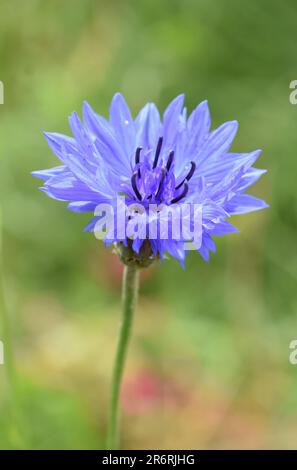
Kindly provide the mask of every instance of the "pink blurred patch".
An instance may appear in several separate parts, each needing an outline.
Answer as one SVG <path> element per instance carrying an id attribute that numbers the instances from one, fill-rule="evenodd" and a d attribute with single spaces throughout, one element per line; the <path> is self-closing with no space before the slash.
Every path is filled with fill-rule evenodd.
<path id="1" fill-rule="evenodd" d="M 185 389 L 179 384 L 168 378 L 163 377 L 152 371 L 141 371 L 124 384 L 121 399 L 124 410 L 130 414 L 135 414 L 148 412 L 153 408 L 161 406 L 166 402 L 166 405 L 181 406 L 188 402 L 189 395 Z"/>

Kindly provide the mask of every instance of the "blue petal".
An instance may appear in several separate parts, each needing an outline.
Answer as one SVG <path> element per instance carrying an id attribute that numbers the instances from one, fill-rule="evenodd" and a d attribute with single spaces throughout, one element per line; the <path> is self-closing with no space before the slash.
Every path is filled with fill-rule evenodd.
<path id="1" fill-rule="evenodd" d="M 96 136 L 99 132 L 99 136 L 101 133 L 103 128 L 103 133 L 107 132 L 110 133 L 112 129 L 111 128 L 107 120 L 95 112 L 92 107 L 91 107 L 87 101 L 83 101 L 83 120 L 85 124 L 89 131 L 90 131 Z"/>
<path id="2" fill-rule="evenodd" d="M 45 181 L 52 177 L 60 174 L 65 172 L 66 171 L 67 173 L 67 167 L 63 165 L 64 166 L 59 166 L 48 169 L 43 170 L 39 170 L 31 172 L 32 176 L 36 177 Z"/>
<path id="3" fill-rule="evenodd" d="M 73 212 L 79 213 L 86 212 L 94 212 L 96 208 L 97 204 L 96 202 L 88 202 L 82 201 L 78 201 L 76 202 L 72 202 L 68 204 L 67 208 Z"/>
<path id="4" fill-rule="evenodd" d="M 155 105 L 152 103 L 147 103 L 142 109 L 136 118 L 135 122 L 136 134 L 136 145 L 144 147 L 149 149 L 154 148 L 158 139 L 161 135 L 161 122 L 159 112 Z"/>
<path id="5" fill-rule="evenodd" d="M 216 251 L 216 247 L 215 244 L 212 239 L 208 234 L 204 233 L 202 239 L 202 244 L 199 250 L 198 250 L 200 254 L 204 259 L 204 260 L 208 262 L 209 260 L 209 253 L 210 251 L 214 252 Z"/>
<path id="6" fill-rule="evenodd" d="M 218 223 L 214 224 L 214 228 L 211 231 L 211 235 L 218 236 L 226 235 L 232 233 L 238 233 L 239 231 L 237 228 L 228 222 L 226 221 L 221 221 Z"/>
<path id="7" fill-rule="evenodd" d="M 83 103 L 83 118 L 87 127 L 94 136 L 94 144 L 98 152 L 102 157 L 106 165 L 109 165 L 114 172 L 128 176 L 130 175 L 131 170 L 128 159 L 126 158 L 125 153 L 116 138 L 113 130 L 110 124 L 103 118 L 94 112 L 90 105 L 86 102 Z"/>
<path id="8" fill-rule="evenodd" d="M 171 256 L 175 257 L 184 269 L 185 269 L 185 259 L 186 255 L 184 247 L 184 242 L 169 240 L 159 240 L 160 245 L 159 246 L 161 257 L 163 257 L 163 255 L 164 251 L 168 252 Z"/>
<path id="9" fill-rule="evenodd" d="M 237 188 L 237 191 L 243 191 L 245 190 L 256 182 L 261 176 L 267 172 L 267 170 L 262 169 L 250 168 L 243 176 Z"/>
<path id="10" fill-rule="evenodd" d="M 130 160 L 135 151 L 136 136 L 135 129 L 135 125 L 129 109 L 123 97 L 120 93 L 116 93 L 111 102 L 110 111 L 110 122 L 118 139 L 118 140 L 124 151 L 128 162 Z"/>
<path id="11" fill-rule="evenodd" d="M 262 209 L 269 207 L 263 200 L 247 194 L 240 194 L 233 197 L 225 206 L 226 211 L 232 214 L 241 214 Z"/>
<path id="12" fill-rule="evenodd" d="M 84 156 L 87 162 L 88 161 L 96 163 L 95 150 L 92 139 L 91 138 L 86 131 L 77 113 L 73 112 L 69 117 L 69 121 L 70 127 L 75 138 L 76 144 L 78 148 Z"/>
<path id="13" fill-rule="evenodd" d="M 84 232 L 93 232 L 95 228 L 96 224 L 101 218 L 100 216 L 95 216 L 97 217 L 93 217 L 85 227 L 84 230 Z"/>
<path id="14" fill-rule="evenodd" d="M 54 198 L 59 200 L 72 201 L 93 201 L 98 203 L 105 200 L 100 193 L 94 191 L 81 181 L 72 176 L 64 177 L 66 176 L 54 176 L 46 182 L 44 190 L 48 195 Z"/>
<path id="15" fill-rule="evenodd" d="M 225 218 L 229 216 L 228 212 L 222 207 L 214 202 L 215 201 L 207 200 L 203 202 L 202 212 L 203 220 L 204 221 L 212 221 L 219 218 Z"/>
<path id="16" fill-rule="evenodd" d="M 110 197 L 112 193 L 112 189 L 105 179 L 103 174 L 101 174 L 99 179 L 96 173 L 96 167 L 93 167 L 88 164 L 84 156 L 77 152 L 73 146 L 66 143 L 62 143 L 61 159 L 77 179 L 84 183 L 88 187 L 94 191 L 99 192 L 103 194 L 107 197 Z"/>
<path id="17" fill-rule="evenodd" d="M 188 137 L 188 149 L 189 153 L 191 153 L 201 146 L 203 142 L 207 139 L 210 129 L 211 121 L 207 99 L 199 104 L 189 117 L 187 125 Z"/>
<path id="18" fill-rule="evenodd" d="M 76 144 L 75 139 L 72 138 L 68 136 L 62 134 L 56 133 L 43 132 L 44 135 L 51 149 L 58 157 L 63 163 L 63 147 L 67 144 L 73 146 L 73 148 L 76 148 Z"/>
<path id="19" fill-rule="evenodd" d="M 238 124 L 237 121 L 231 121 L 223 124 L 217 129 L 211 133 L 209 137 L 205 142 L 201 150 L 202 151 L 197 150 L 197 157 L 199 154 L 199 159 L 197 158 L 197 168 L 200 168 L 203 163 L 209 158 L 217 158 L 225 153 L 229 150 L 238 128 Z"/>
<path id="20" fill-rule="evenodd" d="M 178 96 L 169 104 L 164 113 L 163 122 L 163 134 L 164 140 L 167 146 L 169 146 L 173 144 L 175 140 L 179 123 L 180 117 L 182 111 L 184 100 L 184 95 L 182 94 Z"/>
<path id="21" fill-rule="evenodd" d="M 221 182 L 213 186 L 208 192 L 212 199 L 217 202 L 231 199 L 234 195 L 236 193 L 236 189 L 242 178 L 244 172 L 244 168 L 242 167 L 235 172 L 230 172 L 223 178 Z"/>
<path id="22" fill-rule="evenodd" d="M 221 181 L 229 172 L 233 172 L 237 171 L 241 167 L 246 171 L 252 166 L 259 157 L 261 153 L 261 150 L 257 150 L 247 153 L 240 153 L 242 154 L 235 153 L 217 154 L 215 153 L 209 156 L 209 158 L 202 163 L 198 164 L 199 168 L 199 173 L 196 171 L 197 175 L 202 175 L 206 177 L 209 183 L 216 183 Z M 195 174 L 194 177 L 198 178 Z"/>

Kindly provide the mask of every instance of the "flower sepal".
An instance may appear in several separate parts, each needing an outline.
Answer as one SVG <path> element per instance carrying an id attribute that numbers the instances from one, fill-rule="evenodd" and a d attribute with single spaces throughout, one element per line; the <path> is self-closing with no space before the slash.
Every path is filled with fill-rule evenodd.
<path id="1" fill-rule="evenodd" d="M 132 247 L 132 240 L 128 240 L 127 246 L 120 242 L 115 243 L 114 248 L 114 252 L 118 254 L 121 260 L 125 265 L 130 266 L 134 266 L 140 269 L 149 267 L 155 260 L 159 259 L 159 256 L 154 256 L 149 240 L 144 240 L 138 253 L 135 252 Z"/>

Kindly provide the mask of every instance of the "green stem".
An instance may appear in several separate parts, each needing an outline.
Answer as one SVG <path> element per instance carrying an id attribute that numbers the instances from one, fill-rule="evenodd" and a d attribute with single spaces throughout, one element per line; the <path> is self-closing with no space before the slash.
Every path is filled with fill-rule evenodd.
<path id="1" fill-rule="evenodd" d="M 122 318 L 113 373 L 112 382 L 108 436 L 107 445 L 108 449 L 113 450 L 117 449 L 118 445 L 118 432 L 119 410 L 119 402 L 121 383 L 127 352 L 127 349 L 131 333 L 131 329 L 132 325 L 134 308 L 138 292 L 138 268 L 135 266 L 125 266 L 123 276 L 122 305 Z"/>

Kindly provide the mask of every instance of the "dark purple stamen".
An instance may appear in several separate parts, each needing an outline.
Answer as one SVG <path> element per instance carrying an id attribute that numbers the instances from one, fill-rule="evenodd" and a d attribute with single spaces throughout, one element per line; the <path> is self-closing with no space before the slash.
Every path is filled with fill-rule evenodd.
<path id="1" fill-rule="evenodd" d="M 146 195 L 144 196 L 146 200 L 151 200 L 153 197 L 157 199 L 159 198 L 163 189 L 166 175 L 168 174 L 171 168 L 174 161 L 174 152 L 175 151 L 171 150 L 168 157 L 167 161 L 166 166 L 161 168 L 162 173 L 160 177 L 157 191 L 152 194 Z M 136 197 L 140 201 L 142 201 L 142 196 L 139 190 L 138 185 L 140 178 L 141 180 L 140 163 L 140 158 L 142 147 L 137 147 L 135 154 L 135 166 L 138 166 L 137 170 L 133 173 L 131 180 L 131 184 Z M 170 201 L 171 205 L 179 201 L 185 197 L 188 192 L 188 182 L 192 177 L 194 173 L 196 168 L 196 164 L 191 160 L 191 167 L 188 173 L 184 179 L 175 187 L 175 191 L 182 189 L 181 193 Z M 157 167 L 158 161 L 161 153 L 163 142 L 163 137 L 159 137 L 157 145 L 155 155 L 151 171 Z"/>
<path id="2" fill-rule="evenodd" d="M 137 176 L 138 172 L 137 171 L 133 173 L 131 180 L 132 187 L 134 191 L 135 194 L 140 201 L 142 200 L 142 197 L 138 189 L 136 181 Z"/>
<path id="3" fill-rule="evenodd" d="M 168 160 L 166 166 L 166 170 L 169 171 L 173 161 L 174 157 L 174 151 L 171 151 L 169 154 Z"/>
<path id="4" fill-rule="evenodd" d="M 173 199 L 172 201 L 171 199 L 171 204 L 173 204 L 179 201 L 186 196 L 186 195 L 188 191 L 188 185 L 186 181 L 184 184 L 184 188 L 181 194 Z"/>
<path id="5" fill-rule="evenodd" d="M 162 146 L 163 140 L 163 139 L 161 136 L 158 141 L 158 142 L 157 146 L 154 160 L 152 169 L 156 168 L 160 154 Z"/>
<path id="6" fill-rule="evenodd" d="M 157 198 L 159 195 L 162 189 L 163 183 L 165 178 L 166 172 L 166 171 L 163 167 L 162 169 L 162 173 L 158 189 L 155 197 Z"/>
<path id="7" fill-rule="evenodd" d="M 196 164 L 192 161 L 191 162 L 191 168 L 188 174 L 187 175 L 179 185 L 175 188 L 176 190 L 180 188 L 185 182 L 185 181 L 189 181 L 192 177 L 194 173 L 196 168 Z"/>
<path id="8" fill-rule="evenodd" d="M 136 150 L 135 157 L 135 165 L 138 165 L 140 161 L 140 154 L 142 150 L 142 147 L 138 147 Z M 139 168 L 138 170 L 138 175 L 139 179 L 141 177 L 140 170 Z"/>
<path id="9" fill-rule="evenodd" d="M 136 149 L 135 156 L 135 163 L 136 165 L 139 164 L 140 160 L 140 155 L 142 148 L 143 147 L 139 147 Z"/>

